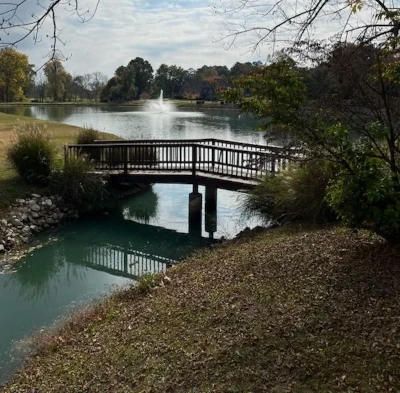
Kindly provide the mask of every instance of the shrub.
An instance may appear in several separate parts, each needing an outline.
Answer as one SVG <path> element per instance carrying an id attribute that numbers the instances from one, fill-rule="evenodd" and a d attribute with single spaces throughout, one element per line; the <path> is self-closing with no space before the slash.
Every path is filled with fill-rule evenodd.
<path id="1" fill-rule="evenodd" d="M 54 165 L 57 151 L 55 145 L 52 143 L 50 135 L 46 130 L 44 125 L 32 123 L 19 123 L 14 129 L 16 133 L 16 141 L 10 148 L 8 152 L 8 157 L 20 176 L 28 183 L 43 185 L 47 183 L 50 174 Z"/>
<path id="2" fill-rule="evenodd" d="M 96 140 L 100 140 L 101 136 L 100 132 L 90 127 L 85 127 L 79 131 L 76 138 L 76 143 L 79 144 L 93 144 Z"/>
<path id="3" fill-rule="evenodd" d="M 389 241 L 395 243 L 400 243 L 400 191 L 398 185 L 398 179 L 394 179 L 387 163 L 379 158 L 373 157 L 369 157 L 365 154 L 353 154 L 352 161 L 352 172 L 344 170 L 339 171 L 337 178 L 332 181 L 327 190 L 327 201 L 337 214 L 339 218 L 343 220 L 345 224 L 355 227 L 367 228 L 374 231 Z"/>
<path id="4" fill-rule="evenodd" d="M 65 162 L 63 170 L 55 171 L 51 177 L 50 187 L 53 192 L 59 194 L 68 202 L 81 212 L 89 212 L 104 209 L 107 205 L 109 201 L 110 193 L 107 189 L 105 180 L 99 175 L 91 173 L 93 169 L 93 164 L 84 156 L 71 156 Z"/>
<path id="5" fill-rule="evenodd" d="M 296 220 L 300 220 L 314 224 L 333 220 L 334 216 L 325 199 L 327 186 L 332 176 L 330 168 L 326 163 L 319 161 L 310 161 L 300 165 L 294 165 L 274 176 L 269 175 L 263 178 L 259 185 L 248 194 L 246 196 L 244 202 L 244 213 L 250 215 L 258 215 L 269 221 L 273 221 L 281 224 Z"/>
<path id="6" fill-rule="evenodd" d="M 76 144 L 94 144 L 96 140 L 102 139 L 100 132 L 90 127 L 86 127 L 81 129 L 77 135 L 76 140 Z M 87 156 L 90 160 L 99 161 L 101 157 L 101 151 L 95 148 L 85 148 L 81 148 L 81 153 Z"/>
<path id="7" fill-rule="evenodd" d="M 155 287 L 159 284 L 161 280 L 161 276 L 156 274 L 151 273 L 147 273 L 142 275 L 141 275 L 138 280 L 138 284 L 136 288 L 136 291 L 143 294 L 148 293 L 151 289 Z"/>

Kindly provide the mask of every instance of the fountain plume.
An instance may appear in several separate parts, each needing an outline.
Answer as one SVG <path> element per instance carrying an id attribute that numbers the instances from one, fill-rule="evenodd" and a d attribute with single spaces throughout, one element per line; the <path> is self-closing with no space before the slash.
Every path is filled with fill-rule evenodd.
<path id="1" fill-rule="evenodd" d="M 150 100 L 146 103 L 145 108 L 146 112 L 155 113 L 167 114 L 176 111 L 175 107 L 172 103 L 166 102 L 164 101 L 163 94 L 163 90 L 161 89 L 159 97 L 157 100 Z"/>

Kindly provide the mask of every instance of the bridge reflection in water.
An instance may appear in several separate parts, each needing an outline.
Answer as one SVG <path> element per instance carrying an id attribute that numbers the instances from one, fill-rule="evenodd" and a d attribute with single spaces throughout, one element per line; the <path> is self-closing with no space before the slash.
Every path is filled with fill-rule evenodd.
<path id="1" fill-rule="evenodd" d="M 146 273 L 155 273 L 164 271 L 169 267 L 175 264 L 189 254 L 194 249 L 211 244 L 212 240 L 199 236 L 195 236 L 160 227 L 143 224 L 129 220 L 104 217 L 95 226 L 90 220 L 83 225 L 87 228 L 80 228 L 79 239 L 74 239 L 74 247 L 65 249 L 65 258 L 70 263 L 83 265 L 118 276 L 136 279 Z"/>

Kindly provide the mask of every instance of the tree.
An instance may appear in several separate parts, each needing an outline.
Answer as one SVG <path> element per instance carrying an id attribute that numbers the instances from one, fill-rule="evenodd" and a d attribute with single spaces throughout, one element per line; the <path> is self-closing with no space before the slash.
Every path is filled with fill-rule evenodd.
<path id="1" fill-rule="evenodd" d="M 33 76 L 32 67 L 29 63 L 27 56 L 11 48 L 5 48 L 0 50 L 0 98 L 2 102 L 19 101 L 25 99 L 25 93 L 31 85 Z"/>
<path id="2" fill-rule="evenodd" d="M 328 72 L 328 80 L 334 80 L 333 88 L 322 91 L 309 100 L 306 81 L 310 71 L 296 65 L 293 59 L 282 56 L 271 64 L 248 76 L 237 79 L 235 89 L 227 92 L 228 99 L 239 104 L 242 109 L 256 114 L 263 122 L 263 129 L 278 130 L 278 137 L 283 131 L 289 135 L 289 146 L 295 145 L 302 150 L 307 160 L 322 160 L 333 166 L 335 175 L 326 191 L 327 200 L 338 216 L 348 224 L 371 229 L 391 241 L 400 243 L 400 102 L 398 68 L 392 66 L 398 63 L 397 56 L 387 50 L 374 46 L 341 44 L 334 46 L 325 62 Z M 250 88 L 253 95 L 246 99 L 242 93 L 244 88 Z"/>
<path id="3" fill-rule="evenodd" d="M 107 82 L 107 76 L 100 72 L 94 72 L 92 75 L 91 88 L 95 101 L 99 101 L 101 92 Z"/>
<path id="4" fill-rule="evenodd" d="M 154 80 L 154 84 L 157 91 L 163 90 L 165 98 L 166 97 L 172 98 L 177 96 L 187 77 L 188 73 L 182 67 L 178 67 L 174 65 L 170 66 L 163 64 L 157 69 Z"/>
<path id="5" fill-rule="evenodd" d="M 72 76 L 65 70 L 62 64 L 59 59 L 54 59 L 46 64 L 44 68 L 44 72 L 46 76 L 48 83 L 48 88 L 50 96 L 52 97 L 54 102 L 66 101 L 72 80 Z"/>
<path id="6" fill-rule="evenodd" d="M 39 100 L 40 102 L 44 102 L 46 98 L 47 94 L 47 80 L 42 70 L 41 72 L 37 73 L 35 79 L 35 98 Z"/>
<path id="7" fill-rule="evenodd" d="M 83 76 L 81 75 L 75 75 L 72 80 L 70 87 L 70 92 L 73 100 L 77 101 L 85 96 L 83 81 Z"/>
<path id="8" fill-rule="evenodd" d="M 212 67 L 211 67 L 204 65 L 204 66 L 198 69 L 197 72 L 197 77 L 201 80 L 212 79 L 218 76 L 218 72 Z"/>
<path id="9" fill-rule="evenodd" d="M 92 19 L 97 10 L 100 0 L 73 0 L 69 1 L 61 0 L 52 0 L 44 3 L 39 1 L 35 2 L 24 0 L 16 0 L 0 4 L 0 47 L 13 47 L 32 36 L 35 43 L 41 42 L 44 36 L 50 43 L 49 59 L 52 60 L 66 58 L 57 48 L 59 44 L 64 44 L 60 35 L 60 30 L 58 26 L 58 17 L 65 13 L 75 15 L 80 23 L 84 23 Z M 46 34 L 41 34 L 41 30 L 47 26 L 51 26 L 50 30 L 46 30 Z M 47 21 L 52 22 L 47 25 Z"/>
<path id="10" fill-rule="evenodd" d="M 230 76 L 235 78 L 244 75 L 248 75 L 250 74 L 262 65 L 263 64 L 256 63 L 252 63 L 248 62 L 244 63 L 237 62 L 231 67 L 230 72 Z"/>
<path id="11" fill-rule="evenodd" d="M 128 101 L 140 98 L 140 95 L 147 90 L 150 90 L 153 77 L 153 70 L 149 62 L 141 58 L 136 58 L 130 61 L 127 66 L 121 66 L 116 69 L 114 78 L 113 76 L 103 88 L 100 96 L 102 101 Z"/>
<path id="12" fill-rule="evenodd" d="M 92 91 L 91 91 L 93 80 L 93 75 L 89 73 L 87 73 L 82 76 L 82 83 L 84 91 L 86 95 L 86 98 L 90 100 L 92 99 Z"/>
<path id="13" fill-rule="evenodd" d="M 224 66 L 218 66 L 219 65 L 211 67 L 216 70 L 219 76 L 224 76 L 222 77 L 228 78 L 230 75 L 230 71 L 227 66 L 223 65 Z"/>
<path id="14" fill-rule="evenodd" d="M 228 33 L 224 38 L 229 40 L 232 45 L 240 35 L 252 34 L 254 38 L 250 45 L 253 50 L 257 50 L 262 43 L 270 43 L 274 45 L 278 36 L 280 41 L 292 42 L 299 42 L 317 32 L 327 23 L 331 24 L 334 19 L 337 24 L 337 31 L 331 33 L 336 35 L 336 41 L 345 41 L 352 40 L 365 43 L 369 43 L 397 45 L 399 39 L 400 23 L 400 9 L 395 7 L 393 2 L 378 0 L 339 0 L 332 2 L 326 0 L 304 1 L 296 2 L 296 6 L 289 0 L 281 0 L 277 2 L 267 3 L 257 0 L 252 1 L 246 0 L 222 0 L 221 5 L 222 9 L 217 11 L 230 15 L 234 15 L 234 23 L 228 25 Z M 240 17 L 244 21 L 241 25 L 237 22 Z"/>
<path id="15" fill-rule="evenodd" d="M 136 57 L 135 59 L 130 61 L 127 67 L 130 73 L 135 75 L 135 85 L 137 90 L 136 95 L 137 100 L 143 92 L 150 88 L 153 77 L 153 69 L 150 63 L 142 58 Z"/>

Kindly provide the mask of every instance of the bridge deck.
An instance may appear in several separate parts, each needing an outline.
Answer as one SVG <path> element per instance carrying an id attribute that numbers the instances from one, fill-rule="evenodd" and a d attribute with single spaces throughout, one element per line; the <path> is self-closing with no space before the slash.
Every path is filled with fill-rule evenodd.
<path id="1" fill-rule="evenodd" d="M 73 145 L 65 147 L 65 158 L 85 154 L 93 161 L 97 172 L 108 173 L 112 175 L 123 175 L 128 178 L 144 182 L 174 182 L 183 183 L 204 182 L 225 183 L 235 188 L 249 188 L 254 187 L 261 176 L 267 173 L 273 174 L 285 167 L 294 156 L 293 152 L 274 146 L 267 146 L 211 139 L 198 139 L 200 140 L 132 141 L 98 142 L 86 145 Z"/>

